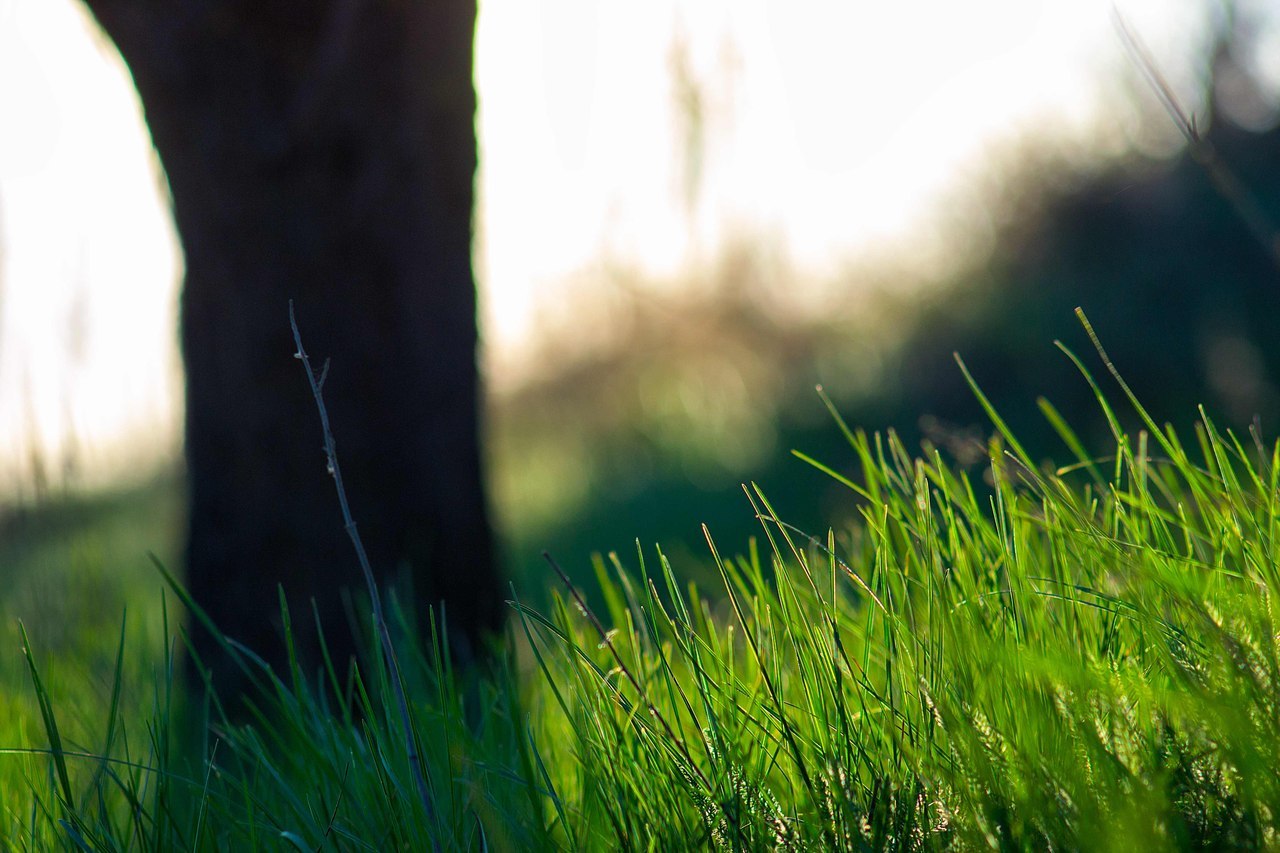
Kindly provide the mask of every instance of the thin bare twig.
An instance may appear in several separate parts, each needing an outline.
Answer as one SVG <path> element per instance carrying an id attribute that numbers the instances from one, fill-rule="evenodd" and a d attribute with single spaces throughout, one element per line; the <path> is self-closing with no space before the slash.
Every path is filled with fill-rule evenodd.
<path id="1" fill-rule="evenodd" d="M 289 300 L 289 319 L 296 347 L 294 357 L 302 361 L 317 407 L 324 437 L 324 451 L 327 458 L 328 471 L 334 481 L 346 531 L 353 544 L 370 595 L 374 627 L 385 657 L 402 724 L 408 759 L 423 807 L 429 820 L 434 821 L 435 814 L 424 766 L 417 751 L 406 697 L 401 677 L 401 670 L 384 614 L 379 592 L 367 554 L 350 511 L 336 452 L 336 446 L 321 388 L 324 376 L 317 378 L 304 347 L 295 315 L 293 301 Z M 433 849 L 438 851 L 440 847 L 433 834 L 432 841 Z M 326 360 L 325 376 L 328 364 Z"/>
<path id="2" fill-rule="evenodd" d="M 1186 112 L 1166 79 L 1160 71 L 1150 53 L 1119 10 L 1112 7 L 1112 17 L 1114 26 L 1127 54 L 1137 67 L 1188 144 L 1189 152 L 1205 171 L 1219 194 L 1230 206 L 1252 236 L 1268 254 L 1273 264 L 1280 270 L 1280 231 L 1244 184 L 1218 153 L 1216 147 L 1200 133 L 1194 118 Z"/>

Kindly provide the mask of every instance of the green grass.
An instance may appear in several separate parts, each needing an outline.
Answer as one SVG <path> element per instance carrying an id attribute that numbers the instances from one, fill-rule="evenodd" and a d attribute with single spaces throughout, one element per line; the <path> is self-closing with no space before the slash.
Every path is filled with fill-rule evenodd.
<path id="1" fill-rule="evenodd" d="M 1280 445 L 1218 430 L 1207 416 L 1187 438 L 1156 424 L 1121 385 L 1145 429 L 1125 435 L 1100 391 L 1096 397 L 1116 428 L 1114 445 L 1093 456 L 1047 401 L 1041 408 L 1063 438 L 1067 464 L 1057 467 L 1029 458 L 994 409 L 988 465 L 966 473 L 932 450 L 914 456 L 897 438 L 845 430 L 852 464 L 810 461 L 843 482 L 862 519 L 854 528 L 812 538 L 783 522 L 760 489 L 748 488 L 744 509 L 760 518 L 761 537 L 731 559 L 707 538 L 722 577 L 719 590 L 694 590 L 659 550 L 595 561 L 606 605 L 596 614 L 571 587 L 545 609 L 514 602 L 510 643 L 491 673 L 454 673 L 436 646 L 401 650 L 417 741 L 432 792 L 430 813 L 417 798 L 385 670 L 373 663 L 351 696 L 354 715 L 304 686 L 296 673 L 266 674 L 255 722 L 232 726 L 213 703 L 184 708 L 168 677 L 172 644 L 131 653 L 128 623 L 93 705 L 83 709 L 62 655 L 46 667 L 39 642 L 26 660 L 26 723 L 0 761 L 0 847 L 102 849 L 859 849 L 1157 849 L 1275 847 L 1280 801 L 1280 561 Z M 152 679 L 140 678 L 138 657 L 159 662 Z M 194 748 L 180 733 L 208 727 Z M 178 632 L 172 609 L 163 636 Z"/>
<path id="2" fill-rule="evenodd" d="M 44 687 L 57 700 L 60 730 L 69 748 L 102 752 L 107 736 L 105 709 L 110 703 L 117 676 L 131 711 L 113 736 L 112 752 L 145 739 L 150 696 L 157 683 L 165 638 L 161 598 L 164 582 L 145 557 L 148 547 L 164 560 L 173 561 L 178 549 L 182 503 L 177 481 L 169 477 L 123 492 L 88 498 L 71 498 L 37 510 L 10 511 L 0 525 L 0 747 L 39 747 L 47 742 L 23 647 L 23 629 L 29 634 L 38 661 L 49 664 L 40 671 Z M 27 778 L 43 778 L 49 762 L 16 755 L 0 755 L 0 849 L 11 843 L 11 833 L 29 820 L 33 801 Z M 119 641 L 122 625 L 127 628 L 126 654 L 118 667 Z"/>

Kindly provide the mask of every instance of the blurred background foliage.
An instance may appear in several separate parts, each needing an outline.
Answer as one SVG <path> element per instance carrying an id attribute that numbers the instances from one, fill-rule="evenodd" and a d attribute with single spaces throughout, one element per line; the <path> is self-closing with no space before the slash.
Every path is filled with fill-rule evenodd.
<path id="1" fill-rule="evenodd" d="M 539 554 L 549 550 L 584 584 L 591 585 L 590 554 L 615 552 L 631 563 L 636 542 L 659 545 L 695 580 L 707 581 L 704 522 L 725 552 L 741 551 L 759 528 L 740 485 L 756 481 L 788 521 L 818 536 L 856 517 L 852 494 L 790 454 L 793 448 L 845 471 L 853 456 L 813 389 L 820 383 L 852 426 L 898 430 L 912 446 L 941 445 L 963 465 L 983 451 L 989 427 L 952 357 L 960 352 L 979 383 L 1031 451 L 1046 460 L 1068 458 L 1035 407 L 1040 394 L 1050 399 L 1091 447 L 1106 447 L 1107 429 L 1087 385 L 1053 342 L 1060 339 L 1088 360 L 1091 348 L 1072 311 L 1084 307 L 1115 362 L 1155 416 L 1185 428 L 1203 403 L 1223 423 L 1242 428 L 1259 419 L 1264 435 L 1275 435 L 1280 391 L 1280 345 L 1270 327 L 1280 308 L 1280 275 L 1272 250 L 1260 244 L 1184 146 L 1150 90 L 1134 74 L 1115 83 L 1129 94 L 1134 124 L 1123 144 L 1099 155 L 1031 136 L 990 154 L 983 172 L 934 217 L 946 240 L 921 240 L 921 252 L 945 252 L 926 263 L 883 257 L 851 263 L 814 287 L 771 234 L 742 232 L 671 280 L 658 280 L 625 264 L 603 265 L 575 280 L 568 303 L 545 328 L 519 383 L 494 383 L 488 419 L 490 477 L 505 558 L 520 594 L 537 599 L 550 580 Z M 80 529 L 94 542 L 97 511 L 108 528 L 133 531 L 136 588 L 159 588 L 143 550 L 176 556 L 181 520 L 181 477 L 172 471 L 128 494 L 73 500 L 39 478 L 23 503 L 2 512 L 7 565 L 38 565 L 5 578 L 87 577 L 59 546 Z M 1248 19 L 1225 14 L 1205 68 L 1197 123 L 1269 221 L 1280 220 L 1280 107 Z M 81 615 L 58 615 L 50 580 L 31 587 L 54 624 L 85 624 Z M 93 598 L 113 621 L 124 598 L 103 594 Z M 689 79 L 679 78 L 681 102 L 701 103 Z M 33 459 L 32 471 L 57 470 L 55 461 Z M 692 133 L 688 157 L 700 153 Z"/>
<path id="2" fill-rule="evenodd" d="M 546 337 L 540 361 L 555 369 L 491 401 L 492 466 L 508 561 L 520 586 L 534 589 L 548 578 L 538 554 L 545 547 L 587 579 L 588 554 L 613 552 L 634 563 L 635 544 L 659 544 L 691 571 L 708 552 L 699 525 L 706 522 L 724 551 L 741 550 L 759 528 L 740 486 L 758 482 L 783 517 L 817 537 L 852 520 L 857 510 L 849 491 L 788 453 L 793 448 L 844 471 L 855 462 L 813 388 L 820 383 L 853 426 L 898 430 L 911 446 L 938 445 L 962 464 L 979 460 L 991 428 L 952 357 L 956 352 L 1029 450 L 1047 461 L 1072 461 L 1035 404 L 1044 395 L 1066 417 L 1090 449 L 1106 447 L 1111 434 L 1087 384 L 1054 342 L 1061 339 L 1110 385 L 1073 311 L 1082 306 L 1120 370 L 1156 418 L 1186 430 L 1203 404 L 1219 423 L 1276 434 L 1280 349 L 1273 326 L 1280 313 L 1280 273 L 1275 252 L 1241 222 L 1238 205 L 1255 205 L 1264 225 L 1280 220 L 1280 132 L 1275 127 L 1277 104 L 1248 71 L 1249 29 L 1227 26 L 1212 55 L 1199 131 L 1247 190 L 1244 200 L 1225 197 L 1189 150 L 1163 157 L 1132 153 L 1107 161 L 1085 160 L 1037 143 L 1013 150 L 981 182 L 984 215 L 965 221 L 965 198 L 949 223 L 961 248 L 970 242 L 990 250 L 958 251 L 952 268 L 938 280 L 885 265 L 848 269 L 824 291 L 833 296 L 815 312 L 789 311 L 787 258 L 766 239 L 740 239 L 682 287 L 643 286 L 624 269 L 583 287 L 581 312 Z M 1174 125 L 1158 107 L 1142 120 Z"/>

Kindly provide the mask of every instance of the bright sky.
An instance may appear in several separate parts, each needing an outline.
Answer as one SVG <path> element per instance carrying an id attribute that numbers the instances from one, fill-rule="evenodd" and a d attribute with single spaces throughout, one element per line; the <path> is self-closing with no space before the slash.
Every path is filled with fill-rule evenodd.
<path id="1" fill-rule="evenodd" d="M 490 371 L 508 370 L 542 312 L 555 310 L 566 279 L 606 260 L 661 276 L 706 256 L 724 236 L 742 232 L 778 240 L 798 268 L 819 273 L 858 253 L 899 244 L 993 144 L 1027 130 L 1114 141 L 1121 58 L 1105 0 L 922 0 L 913 3 L 810 0 L 655 0 L 640 5 L 587 0 L 482 0 L 477 39 L 482 171 L 477 252 Z M 146 434 L 145 453 L 175 445 L 181 409 L 175 338 L 177 250 L 161 194 L 163 185 L 124 68 L 73 0 L 0 0 L 0 457 L 28 470 L 33 447 L 41 447 L 55 474 L 73 445 L 90 472 L 116 471 L 137 461 L 121 451 L 123 437 Z M 1120 5 L 1178 82 L 1188 88 L 1205 4 L 1199 0 L 1134 0 Z M 701 125 L 684 120 L 677 77 L 700 99 Z"/>

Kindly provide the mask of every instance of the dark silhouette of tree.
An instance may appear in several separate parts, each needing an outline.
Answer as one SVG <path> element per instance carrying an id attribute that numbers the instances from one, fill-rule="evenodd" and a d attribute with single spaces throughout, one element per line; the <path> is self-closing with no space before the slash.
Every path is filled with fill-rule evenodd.
<path id="1" fill-rule="evenodd" d="M 355 649 L 348 589 L 360 580 L 325 469 L 321 435 L 303 373 L 293 355 L 286 304 L 293 297 L 310 353 L 332 359 L 324 388 L 353 511 L 381 582 L 411 588 L 418 618 L 443 599 L 455 652 L 469 657 L 500 620 L 501 597 L 482 482 L 478 428 L 475 304 L 470 249 L 476 151 L 472 73 L 475 0 L 84 0 L 131 70 L 168 183 L 187 263 L 180 324 L 187 377 L 186 453 L 190 492 L 187 579 L 193 595 L 226 633 L 277 664 L 283 661 L 277 583 L 285 589 L 300 653 L 312 672 L 320 659 L 310 604 L 314 599 L 329 648 L 341 668 Z M 224 691 L 241 688 L 236 671 L 201 631 L 196 646 Z"/>

